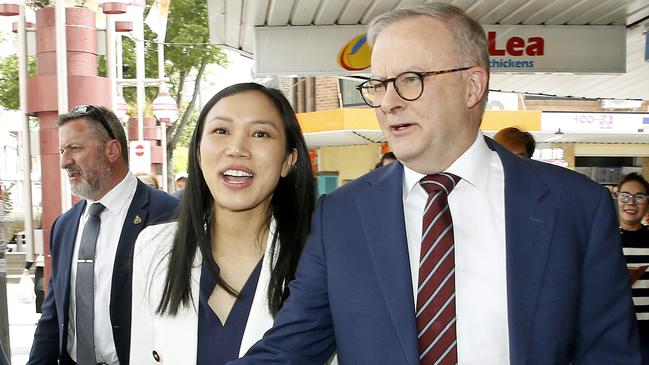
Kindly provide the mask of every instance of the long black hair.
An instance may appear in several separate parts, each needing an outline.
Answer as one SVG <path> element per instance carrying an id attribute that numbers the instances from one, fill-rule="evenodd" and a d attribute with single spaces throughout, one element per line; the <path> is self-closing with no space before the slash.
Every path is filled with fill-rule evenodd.
<path id="1" fill-rule="evenodd" d="M 188 162 L 188 180 L 182 202 L 177 230 L 170 254 L 167 274 L 162 296 L 156 312 L 176 315 L 181 305 L 189 305 L 193 298 L 190 290 L 191 272 L 197 249 L 202 253 L 203 262 L 213 274 L 219 271 L 212 255 L 211 238 L 211 228 L 213 216 L 213 198 L 204 178 L 199 162 L 198 153 L 206 117 L 211 108 L 223 98 L 248 91 L 257 91 L 262 93 L 272 101 L 283 120 L 287 153 L 297 150 L 297 160 L 286 177 L 281 178 L 273 193 L 270 204 L 270 212 L 276 221 L 275 237 L 266 252 L 274 257 L 267 295 L 270 313 L 275 316 L 288 296 L 288 284 L 294 277 L 298 260 L 303 248 L 309 229 L 315 198 L 313 174 L 307 148 L 295 114 L 288 101 L 280 91 L 254 83 L 243 83 L 230 86 L 222 90 L 210 99 L 201 112 L 190 143 Z M 238 295 L 222 278 L 218 277 L 217 284 L 233 295 Z"/>

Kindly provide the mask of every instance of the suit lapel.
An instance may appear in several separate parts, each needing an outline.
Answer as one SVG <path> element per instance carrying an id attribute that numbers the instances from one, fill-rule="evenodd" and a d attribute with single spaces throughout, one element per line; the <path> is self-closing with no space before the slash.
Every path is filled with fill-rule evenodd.
<path id="1" fill-rule="evenodd" d="M 381 174 L 376 174 L 375 179 L 369 182 L 372 186 L 357 197 L 357 201 L 363 232 L 367 238 L 370 254 L 390 316 L 409 364 L 419 364 L 413 295 L 402 199 L 402 186 L 403 166 L 399 163 L 393 163 Z"/>
<path id="2" fill-rule="evenodd" d="M 245 327 L 239 350 L 239 356 L 243 357 L 248 350 L 260 339 L 262 334 L 272 327 L 274 319 L 271 314 L 268 307 L 267 293 L 270 282 L 270 278 L 273 264 L 276 259 L 271 253 L 270 250 L 276 229 L 275 219 L 272 217 L 266 245 L 266 251 L 262 259 L 262 265 L 247 321 Z M 277 252 L 282 242 L 278 242 Z"/>
<path id="3" fill-rule="evenodd" d="M 58 269 L 61 274 L 56 281 L 54 285 L 58 286 L 55 292 L 60 293 L 64 293 L 63 297 L 64 303 L 63 308 L 67 327 L 67 317 L 69 313 L 69 306 L 71 286 L 71 276 L 72 264 L 77 233 L 78 231 L 82 212 L 84 211 L 87 202 L 83 200 L 72 209 L 71 215 L 68 220 L 57 222 L 58 228 L 63 230 L 62 239 L 58 242 L 59 248 L 59 260 Z"/>
<path id="4" fill-rule="evenodd" d="M 560 205 L 561 197 L 551 192 L 527 162 L 505 151 L 488 141 L 489 145 L 498 152 L 503 165 L 505 178 L 505 207 L 506 229 L 508 321 L 509 326 L 510 360 L 511 364 L 526 364 L 527 353 L 537 301 L 541 287 L 556 217 L 556 211 Z"/>
<path id="5" fill-rule="evenodd" d="M 145 208 L 149 201 L 149 192 L 143 183 L 138 180 L 137 187 L 132 201 L 130 205 L 124 222 L 122 228 L 117 249 L 113 273 L 111 289 L 111 318 L 114 318 L 124 308 L 118 308 L 120 303 L 118 299 L 123 295 L 122 288 L 126 283 L 130 286 L 131 277 L 130 276 L 134 244 L 139 233 L 146 225 L 148 216 L 148 212 Z"/>

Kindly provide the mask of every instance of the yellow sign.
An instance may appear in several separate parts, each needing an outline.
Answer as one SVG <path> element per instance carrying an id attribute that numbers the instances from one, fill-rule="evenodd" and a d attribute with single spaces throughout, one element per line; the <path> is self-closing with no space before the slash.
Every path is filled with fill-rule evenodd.
<path id="1" fill-rule="evenodd" d="M 369 68 L 371 63 L 371 49 L 368 44 L 366 34 L 362 34 L 355 37 L 342 47 L 338 54 L 338 62 L 340 66 L 349 71 L 360 71 Z"/>

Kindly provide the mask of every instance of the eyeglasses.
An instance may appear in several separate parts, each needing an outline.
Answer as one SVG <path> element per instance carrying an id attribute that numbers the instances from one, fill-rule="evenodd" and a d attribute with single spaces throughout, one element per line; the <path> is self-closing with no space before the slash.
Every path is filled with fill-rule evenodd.
<path id="1" fill-rule="evenodd" d="M 91 115 L 95 118 L 92 119 L 99 121 L 104 128 L 112 139 L 116 139 L 116 138 L 110 126 L 104 117 L 102 112 L 96 107 L 92 105 L 89 104 L 85 105 L 79 105 L 73 108 L 71 112 L 72 113 L 80 114 L 85 115 Z"/>
<path id="2" fill-rule="evenodd" d="M 356 88 L 360 93 L 365 103 L 369 106 L 375 108 L 380 107 L 382 98 L 384 97 L 389 83 L 392 83 L 398 95 L 403 99 L 407 101 L 414 101 L 422 96 L 424 89 L 424 80 L 426 77 L 467 70 L 474 66 L 465 67 L 443 70 L 423 72 L 409 71 L 400 74 L 395 77 L 382 80 L 378 79 L 370 79 L 360 84 Z"/>
<path id="3" fill-rule="evenodd" d="M 631 202 L 632 198 L 634 200 L 636 204 L 641 205 L 645 204 L 647 201 L 648 195 L 643 193 L 639 193 L 633 194 L 633 195 L 627 192 L 621 192 L 617 193 L 617 199 L 623 203 L 627 203 Z"/>

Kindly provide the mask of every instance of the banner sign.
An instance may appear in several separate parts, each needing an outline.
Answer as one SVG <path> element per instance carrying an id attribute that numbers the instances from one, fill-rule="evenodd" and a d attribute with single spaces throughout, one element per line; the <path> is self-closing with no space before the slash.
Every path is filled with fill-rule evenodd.
<path id="1" fill-rule="evenodd" d="M 564 73 L 624 73 L 626 69 L 626 29 L 622 26 L 506 26 L 490 25 L 484 27 L 489 44 L 490 64 L 492 72 L 513 73 L 534 73 L 541 72 Z M 367 43 L 365 26 L 291 26 L 289 27 L 260 27 L 255 29 L 255 72 L 258 77 L 281 75 L 350 75 L 369 74 L 371 50 Z"/>

